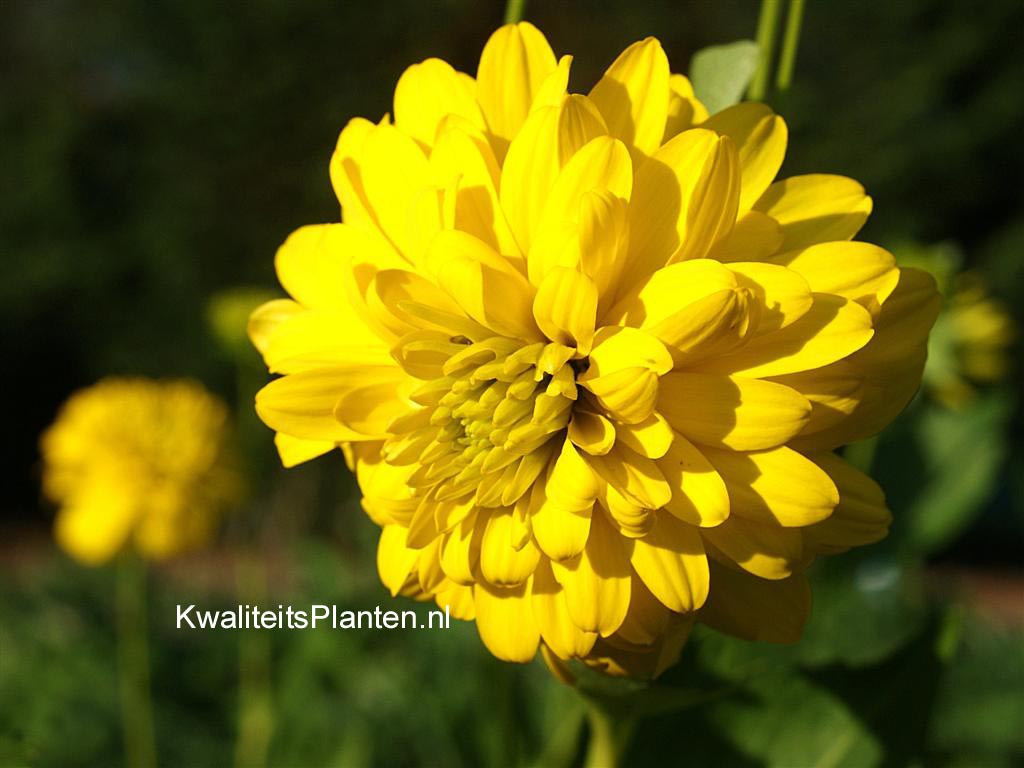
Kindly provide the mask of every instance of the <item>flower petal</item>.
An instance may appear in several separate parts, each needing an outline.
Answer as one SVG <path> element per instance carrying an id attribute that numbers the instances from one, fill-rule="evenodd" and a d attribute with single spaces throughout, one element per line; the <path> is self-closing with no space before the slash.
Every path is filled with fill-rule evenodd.
<path id="1" fill-rule="evenodd" d="M 782 225 L 784 240 L 780 250 L 792 250 L 818 243 L 851 239 L 862 227 L 872 210 L 872 201 L 859 183 L 846 177 L 822 174 L 811 174 L 792 177 L 773 183 L 754 205 L 753 209 L 771 216 Z"/>
<path id="2" fill-rule="evenodd" d="M 530 662 L 535 656 L 541 637 L 533 613 L 528 584 L 503 589 L 489 586 L 485 583 L 478 583 L 473 587 L 476 615 L 476 624 L 480 637 L 490 652 L 501 660 L 522 663 Z"/>
<path id="3" fill-rule="evenodd" d="M 688 438 L 704 445 L 725 447 L 737 450 L 759 450 L 781 445 L 800 432 L 809 417 L 811 407 L 806 398 L 788 387 L 760 380 L 709 374 L 674 372 L 661 378 L 658 409 L 675 429 Z"/>
<path id="4" fill-rule="evenodd" d="M 558 656 L 563 659 L 586 656 L 592 649 L 598 633 L 583 631 L 574 623 L 569 613 L 563 589 L 554 577 L 550 563 L 543 558 L 535 572 L 531 590 L 532 605 L 534 616 L 545 644 Z"/>
<path id="5" fill-rule="evenodd" d="M 835 484 L 826 472 L 801 454 L 784 446 L 772 450 L 746 453 L 708 448 L 703 452 L 725 482 L 729 494 L 731 515 L 758 522 L 788 527 L 808 526 L 828 518 L 840 500 Z"/>
<path id="6" fill-rule="evenodd" d="M 541 331 L 551 340 L 576 349 L 583 356 L 589 354 L 593 342 L 598 300 L 597 288 L 591 279 L 577 270 L 563 267 L 557 267 L 550 270 L 541 281 L 533 304 L 533 314 Z"/>
<path id="7" fill-rule="evenodd" d="M 668 60 L 659 42 L 652 36 L 627 47 L 609 67 L 601 79 L 590 92 L 590 97 L 599 108 L 609 128 L 610 133 L 640 154 L 650 154 L 658 147 L 664 132 L 668 111 L 670 69 Z"/>
<path id="8" fill-rule="evenodd" d="M 744 211 L 752 207 L 773 181 L 781 166 L 785 154 L 788 132 L 785 122 L 766 105 L 753 102 L 747 102 L 734 105 L 714 115 L 704 122 L 701 126 L 730 137 L 737 147 L 742 183 L 739 202 L 739 210 Z"/>
<path id="9" fill-rule="evenodd" d="M 799 570 L 803 556 L 802 534 L 800 530 L 755 522 L 733 514 L 719 526 L 699 529 L 712 554 L 734 563 L 749 573 L 764 579 L 775 580 L 785 579 Z"/>
<path id="10" fill-rule="evenodd" d="M 811 589 L 805 576 L 799 575 L 776 581 L 768 581 L 712 562 L 711 567 L 712 591 L 700 614 L 700 621 L 719 631 L 751 641 L 782 643 L 794 643 L 799 640 L 811 610 Z"/>
<path id="11" fill-rule="evenodd" d="M 749 341 L 733 353 L 702 361 L 695 367 L 702 371 L 756 377 L 776 376 L 819 368 L 846 357 L 855 352 L 869 342 L 873 334 L 871 315 L 861 305 L 836 295 L 824 293 L 815 293 L 812 308 L 795 322 L 783 329 L 763 334 Z"/>
<path id="12" fill-rule="evenodd" d="M 692 129 L 677 136 L 656 151 L 637 169 L 630 209 L 630 253 L 631 277 L 641 279 L 667 264 L 705 256 L 716 241 L 726 236 L 736 220 L 740 183 L 737 155 L 731 140 L 706 129 Z"/>
<path id="13" fill-rule="evenodd" d="M 676 433 L 672 444 L 664 456 L 657 460 L 657 465 L 671 488 L 673 498 L 665 504 L 665 509 L 685 523 L 696 526 L 707 527 L 718 525 L 730 515 L 730 500 L 724 481 L 701 451 L 680 434 Z"/>
<path id="14" fill-rule="evenodd" d="M 554 54 L 544 35 L 528 21 L 503 26 L 493 33 L 483 49 L 477 74 L 477 97 L 495 141 L 497 156 L 503 157 L 509 142 L 519 131 L 531 110 L 536 94 L 557 65 Z"/>
<path id="15" fill-rule="evenodd" d="M 475 127 L 481 130 L 485 129 L 485 122 L 473 92 L 448 63 L 436 58 L 430 58 L 420 63 L 409 66 L 399 79 L 394 93 L 394 118 L 396 127 L 426 147 L 434 145 L 438 127 L 447 115 L 456 115 L 468 121 Z"/>
<path id="16" fill-rule="evenodd" d="M 655 524 L 646 536 L 634 540 L 631 563 L 636 572 L 655 597 L 671 610 L 681 613 L 697 610 L 705 603 L 709 589 L 709 571 L 702 538 L 696 529 L 672 516 L 662 512 L 655 515 Z"/>
<path id="17" fill-rule="evenodd" d="M 630 567 L 628 550 L 624 540 L 602 514 L 594 514 L 586 547 L 578 557 L 563 563 L 551 562 L 554 575 L 563 588 L 569 614 L 577 627 L 586 632 L 595 632 L 605 637 L 615 632 L 623 622 L 628 611 L 630 599 Z"/>

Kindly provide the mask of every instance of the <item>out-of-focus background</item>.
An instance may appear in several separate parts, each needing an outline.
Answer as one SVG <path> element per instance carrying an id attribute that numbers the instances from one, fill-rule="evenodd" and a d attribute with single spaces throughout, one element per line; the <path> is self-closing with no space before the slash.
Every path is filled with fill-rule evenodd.
<path id="1" fill-rule="evenodd" d="M 114 571 L 78 566 L 52 544 L 52 509 L 41 499 L 38 437 L 69 393 L 108 374 L 197 377 L 233 405 L 251 493 L 209 549 L 155 568 L 150 585 L 150 658 L 159 758 L 173 766 L 574 765 L 586 735 L 580 703 L 539 665 L 515 667 L 492 660 L 467 624 L 442 632 L 355 631 L 179 632 L 172 627 L 176 602 L 214 608 L 245 603 L 407 608 L 379 585 L 373 562 L 377 529 L 362 513 L 340 453 L 288 472 L 278 467 L 268 432 L 251 415 L 251 396 L 266 378 L 259 361 L 230 330 L 241 328 L 238 287 L 274 293 L 273 252 L 295 226 L 338 218 L 326 168 L 338 131 L 351 116 L 381 117 L 404 66 L 435 54 L 472 73 L 482 45 L 502 18 L 502 4 L 463 0 L 344 3 L 321 0 L 258 0 L 246 4 L 184 0 L 8 0 L 0 4 L 0 254 L 0 343 L 5 363 L 0 518 L 0 766 L 114 766 L 122 763 L 114 634 Z M 1020 57 L 1024 10 L 1019 0 L 867 2 L 808 2 L 793 89 L 771 101 L 791 126 L 785 174 L 832 171 L 859 179 L 875 199 L 875 212 L 861 236 L 936 274 L 946 295 L 923 391 L 881 440 L 849 449 L 884 485 L 896 518 L 887 541 L 815 566 L 815 610 L 803 643 L 785 648 L 745 644 L 699 630 L 665 683 L 717 692 L 700 706 L 651 718 L 635 734 L 628 765 L 1009 766 L 1024 764 L 1024 453 L 1019 337 L 1011 329 L 1024 323 L 1024 58 Z M 526 11 L 560 53 L 574 53 L 573 89 L 585 91 L 624 46 L 650 33 L 661 39 L 677 72 L 704 46 L 753 37 L 759 6 L 753 2 L 534 1 Z"/>

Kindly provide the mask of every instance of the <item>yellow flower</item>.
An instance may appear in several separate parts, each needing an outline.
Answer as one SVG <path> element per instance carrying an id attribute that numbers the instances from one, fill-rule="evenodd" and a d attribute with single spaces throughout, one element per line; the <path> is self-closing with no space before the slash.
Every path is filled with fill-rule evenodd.
<path id="1" fill-rule="evenodd" d="M 1016 337 L 1016 326 L 1002 303 L 990 296 L 982 278 L 973 272 L 963 272 L 950 282 L 946 309 L 940 317 L 931 340 L 930 350 L 934 364 L 930 363 L 925 373 L 925 379 L 932 394 L 949 408 L 960 408 L 971 402 L 977 393 L 977 385 L 998 383 L 1007 377 L 1010 367 L 1009 351 Z"/>
<path id="2" fill-rule="evenodd" d="M 45 467 L 43 481 L 45 493 L 60 506 L 54 530 L 61 547 L 84 564 L 99 565 L 130 546 L 147 558 L 162 559 L 203 544 L 213 532 L 218 509 L 236 498 L 239 481 L 226 464 L 227 410 L 221 401 L 194 382 L 111 378 L 73 394 L 40 441 Z"/>
<path id="3" fill-rule="evenodd" d="M 283 462 L 290 466 L 341 446 L 356 472 L 367 514 L 381 527 L 378 571 L 390 591 L 431 600 L 476 623 L 485 645 L 499 658 L 527 662 L 541 646 L 548 660 L 577 658 L 606 672 L 653 676 L 675 660 L 694 618 L 745 638 L 796 640 L 810 605 L 803 570 L 814 557 L 884 537 L 890 518 L 878 485 L 831 453 L 837 446 L 878 432 L 903 408 L 918 386 L 939 296 L 925 272 L 898 269 L 889 252 L 850 241 L 871 212 L 871 198 L 851 179 L 823 174 L 774 181 L 788 141 L 785 123 L 762 104 L 739 104 L 709 118 L 684 76 L 672 74 L 659 42 L 651 37 L 626 48 L 588 95 L 566 93 L 571 56 L 558 61 L 539 30 L 523 23 L 499 28 L 483 50 L 476 80 L 433 58 L 406 69 L 395 90 L 394 120 L 352 120 L 341 133 L 329 170 L 346 223 L 303 227 L 277 251 L 277 275 L 292 298 L 272 301 L 252 314 L 249 333 L 276 378 L 256 397 L 257 412 L 274 431 Z"/>

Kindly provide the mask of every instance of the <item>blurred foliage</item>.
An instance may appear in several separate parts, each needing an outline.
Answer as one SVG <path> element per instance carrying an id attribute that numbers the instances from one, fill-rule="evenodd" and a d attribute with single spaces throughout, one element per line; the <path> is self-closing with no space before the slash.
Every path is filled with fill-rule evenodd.
<path id="1" fill-rule="evenodd" d="M 394 82 L 407 64 L 436 54 L 472 72 L 482 43 L 502 17 L 502 3 L 467 0 L 342 4 L 320 0 L 262 0 L 242 5 L 189 0 L 14 0 L 0 4 L 0 160 L 0 234 L 7 277 L 0 286 L 0 342 L 17 369 L 9 376 L 0 545 L 0 765 L 67 766 L 120 765 L 112 572 L 74 567 L 46 543 L 35 468 L 37 436 L 70 391 L 111 373 L 198 377 L 233 401 L 254 492 L 249 506 L 227 523 L 221 547 L 154 573 L 150 619 L 157 738 L 163 765 L 230 766 L 246 701 L 239 701 L 241 633 L 176 631 L 171 624 L 178 601 L 215 609 L 247 602 L 405 608 L 376 582 L 374 526 L 360 512 L 339 455 L 286 473 L 276 465 L 269 433 L 259 425 L 249 404 L 265 376 L 239 335 L 246 305 L 274 286 L 272 253 L 291 228 L 338 215 L 325 167 L 338 132 L 349 117 L 388 112 Z M 626 759 L 629 765 L 832 766 L 1008 766 L 1024 764 L 1024 581 L 1024 452 L 1019 334 L 999 347 L 1006 362 L 1000 376 L 978 378 L 965 368 L 951 311 L 938 325 L 924 391 L 891 430 L 847 452 L 880 480 L 895 514 L 892 535 L 878 545 L 814 565 L 815 608 L 803 642 L 791 648 L 746 644 L 698 628 L 680 664 L 657 683 L 663 702 L 702 704 L 666 710 L 639 726 Z M 784 174 L 833 171 L 860 179 L 875 199 L 875 211 L 862 236 L 935 273 L 953 307 L 958 282 L 978 280 L 1016 328 L 1024 323 L 1024 156 L 1018 142 L 1024 123 L 1024 60 L 1018 55 L 1024 8 L 1017 0 L 969 4 L 937 0 L 902 0 L 896 4 L 808 2 L 793 88 L 772 104 L 787 118 L 791 139 Z M 445 631 L 268 631 L 269 766 L 578 765 L 586 735 L 582 704 L 538 664 L 525 668 L 497 663 L 483 649 L 471 625 Z M 691 62 L 698 91 L 734 100 L 738 84 L 713 81 L 716 57 L 749 55 L 749 44 L 697 51 L 753 36 L 757 8 L 746 0 L 686 3 L 573 0 L 529 5 L 526 16 L 543 28 L 558 52 L 574 52 L 573 88 L 585 90 L 623 45 L 650 33 L 661 38 L 676 70 Z M 969 384 L 970 396 L 953 405 L 938 386 L 952 375 Z M 266 569 L 258 589 L 238 578 L 239 563 L 251 560 Z"/>

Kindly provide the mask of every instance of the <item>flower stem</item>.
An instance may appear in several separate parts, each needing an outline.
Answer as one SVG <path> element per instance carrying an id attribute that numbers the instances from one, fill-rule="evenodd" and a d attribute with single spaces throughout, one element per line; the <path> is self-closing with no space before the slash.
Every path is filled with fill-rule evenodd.
<path id="1" fill-rule="evenodd" d="M 634 718 L 614 718 L 608 709 L 590 699 L 588 703 L 588 717 L 590 728 L 590 735 L 585 764 L 585 768 L 617 768 L 632 735 L 636 722 Z"/>
<path id="2" fill-rule="evenodd" d="M 805 0 L 790 0 L 789 8 L 784 35 L 777 74 L 776 83 L 779 92 L 785 92 L 791 85 L 801 30 Z"/>
<path id="3" fill-rule="evenodd" d="M 238 735 L 235 750 L 235 765 L 239 768 L 261 768 L 266 765 L 274 718 L 270 677 L 270 647 L 266 633 L 254 631 L 241 631 L 239 635 Z M 259 604 L 265 593 L 266 575 L 262 562 L 250 552 L 244 550 L 239 553 L 236 565 L 236 584 L 241 601 L 247 604 Z"/>
<path id="4" fill-rule="evenodd" d="M 507 24 L 515 24 L 522 20 L 525 12 L 525 0 L 507 0 L 504 23 Z"/>
<path id="5" fill-rule="evenodd" d="M 774 56 L 775 40 L 781 8 L 781 0 L 763 0 L 757 26 L 756 38 L 759 48 L 760 61 L 747 94 L 751 100 L 760 101 L 765 98 L 769 82 L 769 72 Z"/>
<path id="6" fill-rule="evenodd" d="M 117 631 L 120 699 L 126 764 L 135 768 L 151 768 L 156 765 L 156 754 L 152 710 L 147 639 L 146 602 L 146 572 L 144 564 L 135 555 L 127 554 L 118 562 L 116 594 Z"/>

